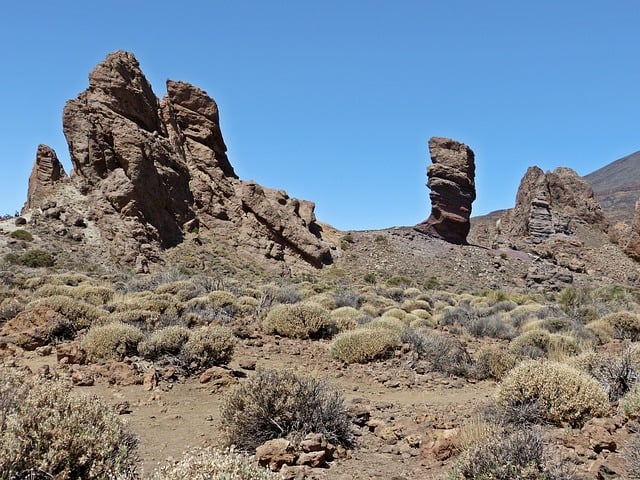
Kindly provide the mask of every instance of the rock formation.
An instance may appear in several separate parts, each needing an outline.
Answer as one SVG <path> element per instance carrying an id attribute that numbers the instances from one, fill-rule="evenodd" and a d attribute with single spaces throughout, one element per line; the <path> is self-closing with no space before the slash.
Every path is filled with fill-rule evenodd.
<path id="1" fill-rule="evenodd" d="M 73 166 L 72 180 L 78 194 L 72 209 L 80 209 L 79 203 L 84 205 L 83 215 L 96 226 L 113 259 L 143 268 L 148 262 L 157 260 L 161 250 L 180 244 L 187 233 L 195 231 L 226 242 L 242 253 L 261 258 L 285 272 L 299 260 L 318 267 L 331 262 L 330 245 L 321 238 L 321 228 L 316 222 L 313 203 L 290 198 L 286 193 L 239 180 L 228 159 L 219 123 L 218 106 L 204 91 L 185 82 L 167 81 L 167 95 L 161 100 L 157 99 L 134 56 L 129 52 L 118 51 L 111 54 L 89 74 L 89 88 L 65 105 L 63 117 L 63 130 L 68 143 Z M 64 210 L 68 210 L 59 195 L 49 195 Z M 30 200 L 26 208 L 38 207 L 37 203 Z M 30 187 L 29 198 L 38 197 Z"/>
<path id="2" fill-rule="evenodd" d="M 595 199 L 591 186 L 573 170 L 568 168 L 559 168 L 547 173 L 535 166 L 529 168 L 521 181 L 516 198 L 515 207 L 501 218 L 501 234 L 509 238 L 526 238 L 532 243 L 537 244 L 547 240 L 555 234 L 572 234 L 575 223 L 582 223 L 600 231 L 606 231 L 608 223 L 599 204 Z"/>
<path id="3" fill-rule="evenodd" d="M 640 261 L 640 200 L 637 200 L 635 208 L 635 216 L 629 232 L 625 232 L 620 242 L 621 245 L 627 255 L 637 261 Z"/>
<path id="4" fill-rule="evenodd" d="M 432 137 L 429 142 L 429 148 L 432 164 L 427 168 L 428 181 L 427 185 L 431 190 L 430 196 L 432 208 L 430 217 L 424 222 L 419 224 L 414 227 L 417 231 L 431 235 L 456 244 L 466 244 L 470 226 L 469 218 L 471 214 L 472 204 L 476 197 L 475 186 L 475 172 L 474 153 L 468 146 L 448 138 Z"/>
<path id="5" fill-rule="evenodd" d="M 42 144 L 38 146 L 35 162 L 29 180 L 28 193 L 25 208 L 28 209 L 40 206 L 46 197 L 50 195 L 55 185 L 67 177 L 63 167 L 58 158 L 55 151 L 49 147 Z"/>

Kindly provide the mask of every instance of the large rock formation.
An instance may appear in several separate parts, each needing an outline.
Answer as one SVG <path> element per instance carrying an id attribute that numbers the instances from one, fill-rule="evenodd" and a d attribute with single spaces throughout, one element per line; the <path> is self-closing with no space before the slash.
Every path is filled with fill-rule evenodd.
<path id="1" fill-rule="evenodd" d="M 516 198 L 516 206 L 502 217 L 500 226 L 501 234 L 508 238 L 526 239 L 532 243 L 537 244 L 547 240 L 556 234 L 571 235 L 576 224 L 580 223 L 600 231 L 606 231 L 608 224 L 601 207 L 595 199 L 592 187 L 571 168 L 558 168 L 551 172 L 544 172 L 537 166 L 529 168 L 521 181 Z"/>
<path id="2" fill-rule="evenodd" d="M 437 137 L 432 137 L 429 142 L 429 148 L 432 164 L 427 168 L 428 181 L 427 185 L 431 190 L 430 197 L 432 206 L 431 215 L 425 222 L 419 224 L 414 227 L 417 231 L 441 238 L 451 243 L 460 244 L 466 244 L 470 226 L 469 218 L 471 214 L 472 204 L 476 197 L 475 186 L 475 173 L 474 152 L 467 146 L 452 139 Z"/>
<path id="3" fill-rule="evenodd" d="M 131 264 L 143 265 L 158 258 L 160 250 L 180 244 L 186 233 L 196 231 L 225 241 L 240 251 L 280 266 L 284 272 L 301 260 L 318 267 L 331 262 L 330 245 L 321 238 L 321 229 L 316 222 L 313 203 L 290 198 L 286 193 L 239 180 L 227 158 L 225 145 L 220 128 L 217 104 L 204 91 L 185 82 L 168 81 L 166 97 L 158 101 L 133 54 L 118 50 L 110 55 L 89 74 L 89 88 L 65 106 L 63 117 L 63 130 L 68 143 L 73 167 L 72 180 L 79 193 L 73 206 L 77 211 L 83 203 L 85 217 L 96 225 L 113 259 Z M 64 209 L 59 196 L 50 195 Z M 39 206 L 29 200 L 28 208 Z"/>
<path id="4" fill-rule="evenodd" d="M 49 147 L 42 144 L 38 146 L 35 162 L 29 179 L 28 194 L 25 208 L 30 209 L 41 205 L 44 199 L 51 195 L 54 190 L 54 186 L 67 177 L 63 167 L 58 158 L 55 151 Z"/>

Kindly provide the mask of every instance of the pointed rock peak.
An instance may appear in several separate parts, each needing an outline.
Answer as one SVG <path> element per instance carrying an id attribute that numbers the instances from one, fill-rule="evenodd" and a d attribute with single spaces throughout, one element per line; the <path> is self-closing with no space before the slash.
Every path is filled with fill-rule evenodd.
<path id="1" fill-rule="evenodd" d="M 147 130 L 152 131 L 156 130 L 158 122 L 157 112 L 158 108 L 158 101 L 149 82 L 144 75 L 135 56 L 127 51 L 117 51 L 108 54 L 105 60 L 96 66 L 89 76 L 89 86 L 88 93 L 90 100 L 104 105 L 115 112 L 132 120 Z"/>
<path id="2" fill-rule="evenodd" d="M 35 162 L 29 180 L 27 200 L 24 208 L 27 209 L 38 207 L 45 199 L 50 192 L 51 187 L 63 179 L 67 177 L 63 167 L 53 149 L 46 145 L 42 144 L 38 146 Z"/>
<path id="3" fill-rule="evenodd" d="M 432 137 L 429 142 L 429 148 L 432 164 L 427 168 L 428 186 L 431 190 L 430 196 L 432 208 L 430 217 L 424 222 L 414 227 L 417 231 L 437 237 L 454 244 L 466 244 L 470 226 L 469 220 L 473 202 L 476 196 L 475 185 L 475 158 L 474 153 L 467 145 L 448 138 L 438 137 Z"/>
<path id="4" fill-rule="evenodd" d="M 218 107 L 215 101 L 203 90 L 186 82 L 180 81 L 167 80 L 166 84 L 168 97 L 172 104 L 179 105 L 203 116 L 209 120 L 217 124 L 219 123 L 219 116 Z"/>

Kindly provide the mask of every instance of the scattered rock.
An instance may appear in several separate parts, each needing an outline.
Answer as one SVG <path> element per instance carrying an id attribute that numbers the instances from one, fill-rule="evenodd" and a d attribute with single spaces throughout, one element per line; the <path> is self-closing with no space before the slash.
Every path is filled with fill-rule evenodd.
<path id="1" fill-rule="evenodd" d="M 293 446 L 290 441 L 281 438 L 270 440 L 256 448 L 255 459 L 261 466 L 266 467 L 273 471 L 278 471 L 285 465 L 294 465 L 297 459 L 297 455 Z"/>

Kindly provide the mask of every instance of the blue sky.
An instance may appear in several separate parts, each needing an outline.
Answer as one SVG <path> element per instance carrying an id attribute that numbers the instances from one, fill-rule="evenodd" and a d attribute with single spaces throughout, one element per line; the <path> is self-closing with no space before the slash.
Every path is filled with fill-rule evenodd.
<path id="1" fill-rule="evenodd" d="M 429 136 L 447 136 L 466 143 L 476 152 L 476 198 L 473 215 L 513 206 L 518 183 L 529 165 L 537 165 L 546 170 L 565 165 L 584 175 L 640 148 L 640 63 L 638 59 L 640 4 L 636 1 L 530 1 L 326 0 L 321 2 L 252 0 L 166 1 L 53 2 L 23 0 L 7 2 L 0 18 L 0 106 L 0 213 L 12 213 L 22 206 L 38 143 L 53 146 L 68 172 L 70 163 L 61 123 L 63 104 L 86 88 L 88 72 L 111 51 L 121 49 L 134 52 L 158 96 L 165 95 L 165 79 L 184 80 L 203 88 L 219 103 L 222 129 L 231 161 L 240 177 L 285 190 L 291 195 L 315 201 L 317 218 L 342 229 L 370 229 L 419 223 L 430 214 L 426 175 Z"/>

